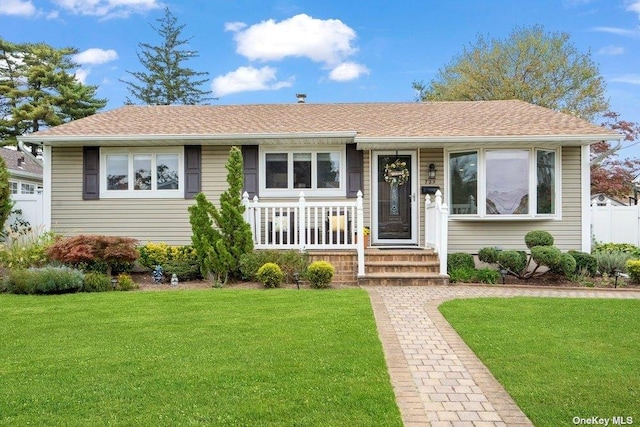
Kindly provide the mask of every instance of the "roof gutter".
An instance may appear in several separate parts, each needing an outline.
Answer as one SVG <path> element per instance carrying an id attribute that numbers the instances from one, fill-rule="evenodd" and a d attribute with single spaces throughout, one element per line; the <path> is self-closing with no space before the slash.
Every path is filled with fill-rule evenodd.
<path id="1" fill-rule="evenodd" d="M 18 140 L 34 144 L 42 144 L 46 145 L 57 142 L 107 142 L 111 141 L 115 142 L 148 141 L 163 141 L 172 140 L 179 141 L 202 140 L 224 141 L 247 140 L 286 139 L 338 138 L 355 138 L 358 133 L 354 131 L 338 131 L 334 132 L 308 132 L 298 133 L 294 132 L 276 133 L 243 133 L 221 134 L 164 134 L 142 135 L 137 134 L 127 135 L 88 135 L 70 136 L 66 135 L 40 136 L 36 133 L 22 136 Z"/>

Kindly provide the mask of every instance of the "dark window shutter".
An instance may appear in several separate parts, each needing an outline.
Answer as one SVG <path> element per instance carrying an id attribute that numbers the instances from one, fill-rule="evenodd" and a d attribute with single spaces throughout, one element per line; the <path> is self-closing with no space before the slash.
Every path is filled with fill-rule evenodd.
<path id="1" fill-rule="evenodd" d="M 259 151 L 257 145 L 243 145 L 242 149 L 244 176 L 244 188 L 243 193 L 247 192 L 251 198 L 258 194 L 259 182 Z"/>
<path id="2" fill-rule="evenodd" d="M 201 169 L 201 146 L 197 145 L 184 147 L 185 161 L 185 199 L 191 199 L 195 198 L 197 194 L 201 192 L 201 178 L 202 174 Z"/>
<path id="3" fill-rule="evenodd" d="M 99 177 L 100 151 L 99 147 L 83 147 L 83 200 L 95 200 L 99 199 L 100 182 Z"/>
<path id="4" fill-rule="evenodd" d="M 347 198 L 356 198 L 358 190 L 364 192 L 363 185 L 363 151 L 356 150 L 356 144 L 348 144 L 346 147 L 346 168 L 347 174 L 346 178 L 347 192 Z"/>

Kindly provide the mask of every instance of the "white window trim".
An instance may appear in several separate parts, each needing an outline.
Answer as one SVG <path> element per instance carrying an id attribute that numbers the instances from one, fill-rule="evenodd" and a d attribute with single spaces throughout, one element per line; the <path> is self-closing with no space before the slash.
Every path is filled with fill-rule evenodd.
<path id="1" fill-rule="evenodd" d="M 328 145 L 315 147 L 308 146 L 294 147 L 260 147 L 259 160 L 259 190 L 261 196 L 272 197 L 298 197 L 300 192 L 304 192 L 305 197 L 346 197 L 346 150 L 345 146 L 337 145 Z M 326 152 L 338 152 L 340 155 L 340 173 L 339 188 L 313 188 L 317 183 L 317 159 L 316 154 Z M 270 189 L 266 188 L 266 154 L 288 154 L 288 180 L 291 187 L 286 189 Z M 312 188 L 293 188 L 293 153 L 311 153 L 313 161 L 312 164 Z"/>
<path id="2" fill-rule="evenodd" d="M 116 147 L 102 147 L 100 150 L 100 198 L 184 198 L 184 147 L 144 147 L 138 148 Z M 174 154 L 178 155 L 178 174 L 179 178 L 178 189 L 170 190 L 133 190 L 133 154 L 147 154 L 152 156 L 152 180 L 155 180 L 156 164 L 156 155 L 161 154 Z M 106 159 L 107 155 L 128 155 L 129 190 L 107 190 L 107 176 Z"/>
<path id="3" fill-rule="evenodd" d="M 476 152 L 478 157 L 477 163 L 477 214 L 450 214 L 449 218 L 453 220 L 512 221 L 551 220 L 562 220 L 562 214 L 562 147 L 546 147 L 542 146 L 522 147 L 514 146 L 512 147 L 490 148 L 473 148 L 445 151 L 445 188 L 447 188 L 447 200 L 451 200 L 450 171 L 450 155 L 457 153 Z M 523 215 L 514 214 L 506 215 L 486 214 L 486 151 L 511 151 L 513 150 L 529 151 L 529 195 L 536 195 L 529 198 L 529 214 Z M 537 159 L 536 154 L 537 150 L 556 151 L 555 168 L 555 214 L 537 214 Z"/>
<path id="4" fill-rule="evenodd" d="M 9 184 L 10 194 L 16 195 L 15 194 L 20 194 L 21 188 L 21 186 L 19 181 L 9 180 Z M 15 184 L 15 188 L 16 192 L 14 194 L 13 189 L 13 185 Z"/>

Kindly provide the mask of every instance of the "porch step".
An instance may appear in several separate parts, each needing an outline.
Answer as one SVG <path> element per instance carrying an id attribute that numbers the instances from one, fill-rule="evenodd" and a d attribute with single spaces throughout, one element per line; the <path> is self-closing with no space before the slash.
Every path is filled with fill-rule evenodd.
<path id="1" fill-rule="evenodd" d="M 360 285 L 418 286 L 431 285 L 448 285 L 448 278 L 439 276 L 439 260 L 437 255 L 433 250 L 416 248 L 367 248 L 365 252 L 365 277 L 357 279 Z"/>

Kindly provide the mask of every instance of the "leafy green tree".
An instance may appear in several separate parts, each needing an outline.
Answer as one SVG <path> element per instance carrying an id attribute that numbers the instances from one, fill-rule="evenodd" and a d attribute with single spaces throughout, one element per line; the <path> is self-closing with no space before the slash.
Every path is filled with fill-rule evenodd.
<path id="1" fill-rule="evenodd" d="M 196 204 L 189 208 L 192 231 L 192 243 L 198 255 L 203 276 L 213 275 L 214 280 L 223 284 L 231 277 L 241 277 L 240 262 L 241 256 L 253 250 L 253 236 L 249 225 L 244 219 L 243 215 L 245 208 L 242 203 L 243 171 L 243 163 L 241 150 L 232 146 L 226 166 L 228 189 L 220 195 L 220 209 L 217 208 L 201 193 L 196 196 Z"/>
<path id="2" fill-rule="evenodd" d="M 182 104 L 189 105 L 200 104 L 211 99 L 205 96 L 212 92 L 199 89 L 208 79 L 196 79 L 201 76 L 208 76 L 208 72 L 197 72 L 190 68 L 183 67 L 183 63 L 188 60 L 199 56 L 197 51 L 180 49 L 192 39 L 180 39 L 184 25 L 178 25 L 177 20 L 167 7 L 163 18 L 158 19 L 159 27 L 151 26 L 162 39 L 162 43 L 158 47 L 145 42 L 137 44 L 141 50 L 137 55 L 141 65 L 148 71 L 127 71 L 136 81 L 120 80 L 127 85 L 131 97 L 148 105 L 167 105 Z M 133 103 L 132 99 L 128 97 L 126 102 L 129 104 Z"/>
<path id="3" fill-rule="evenodd" d="M 4 159 L 0 156 L 0 237 L 2 237 L 4 229 L 4 226 L 8 218 L 12 211 L 13 205 L 11 198 L 11 194 L 9 186 L 9 175 Z"/>
<path id="4" fill-rule="evenodd" d="M 463 52 L 442 68 L 428 86 L 421 82 L 413 82 L 413 87 L 417 92 L 417 101 L 453 101 L 518 99 L 555 110 L 573 114 L 590 121 L 608 109 L 608 102 L 605 98 L 605 86 L 604 81 L 590 55 L 578 52 L 567 33 L 545 33 L 542 27 L 516 28 L 506 40 L 488 39 L 479 35 L 476 43 L 464 48 Z"/>
<path id="5" fill-rule="evenodd" d="M 75 48 L 64 48 L 58 49 L 44 43 L 16 44 L 0 39 L 0 114 L 0 137 L 2 145 L 14 145 L 17 137 L 26 133 L 36 132 L 43 127 L 54 126 L 94 114 L 106 105 L 107 100 L 96 98 L 97 87 L 83 84 L 76 79 L 72 69 L 79 67 L 70 57 L 78 52 Z M 36 154 L 35 145 L 31 151 Z"/>

